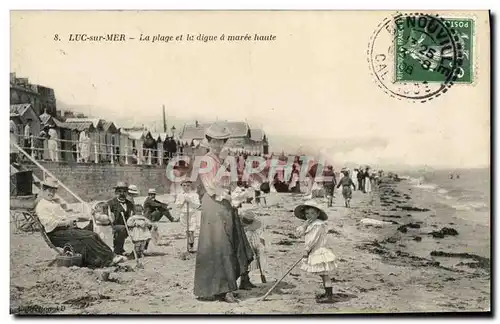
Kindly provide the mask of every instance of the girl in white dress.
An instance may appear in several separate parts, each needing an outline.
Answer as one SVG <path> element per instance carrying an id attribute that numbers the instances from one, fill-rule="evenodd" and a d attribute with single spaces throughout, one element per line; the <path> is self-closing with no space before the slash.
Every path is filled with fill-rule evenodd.
<path id="1" fill-rule="evenodd" d="M 131 239 L 134 245 L 134 248 L 138 257 L 139 258 L 143 258 L 147 245 L 148 241 L 152 239 L 151 233 L 151 229 L 152 225 L 150 220 L 141 214 L 136 213 L 127 220 L 127 225 L 129 229 Z"/>
<path id="2" fill-rule="evenodd" d="M 303 224 L 297 228 L 297 235 L 301 236 L 305 235 L 305 249 L 301 269 L 307 272 L 320 276 L 323 282 L 325 293 L 317 296 L 317 303 L 329 303 L 333 302 L 331 275 L 336 266 L 334 253 L 327 247 L 327 239 L 328 227 L 326 221 L 328 217 L 326 213 L 313 201 L 308 201 L 303 204 L 296 207 L 293 214 L 300 219 L 305 220 Z"/>

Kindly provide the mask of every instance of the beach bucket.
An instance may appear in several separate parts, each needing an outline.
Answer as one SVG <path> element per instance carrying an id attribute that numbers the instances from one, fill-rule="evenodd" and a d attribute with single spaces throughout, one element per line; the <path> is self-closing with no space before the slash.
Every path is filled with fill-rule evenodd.
<path id="1" fill-rule="evenodd" d="M 63 255 L 59 255 L 56 257 L 57 265 L 57 266 L 62 267 L 81 266 L 82 264 L 82 255 L 75 252 L 73 248 L 70 244 L 66 244 L 63 249 Z"/>

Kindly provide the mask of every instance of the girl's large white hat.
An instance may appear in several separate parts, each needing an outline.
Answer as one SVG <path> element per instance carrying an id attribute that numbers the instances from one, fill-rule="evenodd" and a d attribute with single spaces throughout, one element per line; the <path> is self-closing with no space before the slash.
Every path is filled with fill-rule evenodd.
<path id="1" fill-rule="evenodd" d="M 229 138 L 231 134 L 229 130 L 225 124 L 215 122 L 205 131 L 205 136 L 208 140 L 210 138 L 217 139 L 229 139 Z"/>
<path id="2" fill-rule="evenodd" d="M 311 200 L 309 200 L 300 205 L 295 208 L 294 213 L 294 214 L 297 218 L 305 220 L 306 218 L 305 214 L 305 210 L 308 208 L 313 208 L 317 209 L 320 213 L 318 217 L 318 219 L 323 220 L 327 220 L 328 218 L 327 214 L 326 213 L 315 201 Z"/>

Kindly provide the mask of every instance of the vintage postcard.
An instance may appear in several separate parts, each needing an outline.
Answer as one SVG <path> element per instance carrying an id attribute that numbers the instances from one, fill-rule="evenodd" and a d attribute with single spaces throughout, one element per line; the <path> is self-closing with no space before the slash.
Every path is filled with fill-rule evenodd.
<path id="1" fill-rule="evenodd" d="M 486 11 L 10 11 L 10 314 L 27 314 L 372 314 L 491 312 L 490 104 L 490 13 Z"/>

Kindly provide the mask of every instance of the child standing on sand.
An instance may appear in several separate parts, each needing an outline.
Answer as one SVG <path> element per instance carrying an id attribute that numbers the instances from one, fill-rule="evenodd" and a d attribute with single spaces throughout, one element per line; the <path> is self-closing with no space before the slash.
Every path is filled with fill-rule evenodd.
<path id="1" fill-rule="evenodd" d="M 192 181 L 186 180 L 181 183 L 181 186 L 183 191 L 177 195 L 177 198 L 175 203 L 180 209 L 180 220 L 181 224 L 185 229 L 188 242 L 188 252 L 193 252 L 194 244 L 194 235 L 197 225 L 200 212 L 199 208 L 201 205 L 199 197 L 197 192 L 192 189 Z"/>
<path id="2" fill-rule="evenodd" d="M 340 180 L 337 186 L 338 189 L 341 185 L 342 187 L 342 194 L 344 198 L 345 202 L 345 206 L 346 208 L 350 208 L 350 201 L 352 197 L 352 192 L 351 185 L 355 190 L 355 185 L 351 178 L 350 179 L 349 172 L 345 169 L 343 169 L 342 172 L 344 175 Z"/>
<path id="3" fill-rule="evenodd" d="M 248 270 L 250 271 L 259 271 L 260 273 L 262 282 L 265 283 L 266 281 L 265 276 L 266 264 L 267 264 L 265 256 L 265 241 L 263 235 L 262 225 L 260 221 L 256 217 L 254 212 L 250 210 L 245 210 L 247 211 L 242 211 L 241 220 L 245 233 L 254 253 L 255 258 L 251 263 Z"/>
<path id="4" fill-rule="evenodd" d="M 127 221 L 127 225 L 129 229 L 131 238 L 138 258 L 144 258 L 144 253 L 147 248 L 148 243 L 151 238 L 151 231 L 152 225 L 149 219 L 139 213 L 138 212 L 137 208 L 142 206 L 137 205 L 136 209 L 133 214 Z"/>
<path id="5" fill-rule="evenodd" d="M 328 229 L 326 221 L 328 218 L 327 214 L 313 201 L 308 201 L 303 204 L 296 207 L 293 214 L 300 219 L 305 220 L 303 224 L 297 228 L 297 235 L 301 236 L 305 235 L 305 249 L 301 269 L 311 274 L 319 275 L 322 279 L 325 293 L 316 296 L 317 303 L 333 303 L 333 298 L 331 276 L 332 272 L 336 267 L 335 261 L 336 257 L 332 251 L 327 247 L 327 237 Z"/>

